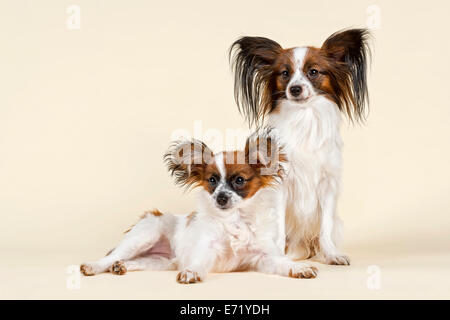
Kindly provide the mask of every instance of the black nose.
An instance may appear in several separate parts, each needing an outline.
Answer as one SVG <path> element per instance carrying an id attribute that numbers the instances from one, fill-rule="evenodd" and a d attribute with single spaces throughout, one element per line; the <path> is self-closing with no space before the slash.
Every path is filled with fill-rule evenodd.
<path id="1" fill-rule="evenodd" d="M 225 194 L 227 193 L 222 192 L 220 193 L 219 193 L 216 200 L 217 202 L 220 206 L 224 206 L 228 203 L 229 199 L 229 197 Z"/>
<path id="2" fill-rule="evenodd" d="M 295 97 L 299 96 L 300 95 L 302 91 L 302 87 L 300 86 L 292 86 L 290 89 L 290 93 Z"/>

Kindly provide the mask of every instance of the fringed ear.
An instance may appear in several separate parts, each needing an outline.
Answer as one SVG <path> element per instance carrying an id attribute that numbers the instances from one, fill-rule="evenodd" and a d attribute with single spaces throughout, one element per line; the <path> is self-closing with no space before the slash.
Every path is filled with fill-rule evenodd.
<path id="1" fill-rule="evenodd" d="M 370 35 L 369 31 L 365 29 L 350 29 L 337 32 L 330 36 L 323 44 L 321 50 L 327 58 L 337 65 L 337 70 L 342 74 L 338 78 L 342 87 L 341 107 L 343 107 L 351 120 L 364 121 L 366 114 L 366 104 L 369 104 L 367 84 L 367 60 L 370 59 L 370 51 L 368 43 Z"/>
<path id="2" fill-rule="evenodd" d="M 272 70 L 271 66 L 283 48 L 277 43 L 269 39 L 261 37 L 243 37 L 234 42 L 230 48 L 229 55 L 234 73 L 234 91 L 235 99 L 240 110 L 244 115 L 250 126 L 254 124 L 258 125 L 262 123 L 264 116 L 272 109 L 272 100 L 270 94 L 270 79 L 272 74 Z"/>
<path id="3" fill-rule="evenodd" d="M 282 178 L 284 174 L 284 166 L 287 161 L 287 157 L 276 133 L 276 130 L 271 128 L 264 128 L 266 129 L 254 133 L 247 139 L 245 149 L 246 162 L 258 170 L 260 175 L 272 178 Z"/>
<path id="4" fill-rule="evenodd" d="M 205 167 L 213 161 L 213 153 L 203 142 L 193 139 L 190 141 L 177 141 L 173 142 L 164 156 L 164 160 L 170 173 L 175 179 L 175 183 L 181 186 L 190 187 L 196 187 L 202 180 Z"/>

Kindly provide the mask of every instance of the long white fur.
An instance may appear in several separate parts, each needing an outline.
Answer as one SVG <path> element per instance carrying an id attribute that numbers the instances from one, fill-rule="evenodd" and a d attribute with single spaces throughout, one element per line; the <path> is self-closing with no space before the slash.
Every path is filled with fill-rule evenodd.
<path id="1" fill-rule="evenodd" d="M 287 177 L 284 179 L 281 191 L 285 200 L 285 208 L 280 205 L 280 210 L 286 209 L 286 230 L 288 246 L 287 255 L 294 259 L 314 258 L 319 261 L 330 264 L 349 264 L 349 259 L 338 251 L 338 246 L 341 230 L 341 224 L 336 211 L 336 200 L 339 190 L 342 161 L 341 156 L 342 141 L 339 130 L 341 118 L 339 109 L 334 102 L 316 93 L 313 86 L 302 72 L 304 58 L 307 53 L 307 48 L 295 48 L 294 53 L 294 60 L 296 64 L 295 72 L 287 87 L 286 92 L 289 99 L 282 101 L 274 112 L 269 115 L 268 125 L 276 129 L 288 159 Z M 301 85 L 303 89 L 302 96 L 300 101 L 289 97 L 289 88 L 293 85 Z"/>
<path id="2" fill-rule="evenodd" d="M 107 256 L 97 261 L 83 264 L 81 269 L 85 275 L 92 275 L 112 270 L 117 265 L 123 266 L 128 270 L 180 270 L 177 279 L 180 283 L 193 283 L 205 278 L 208 272 L 228 272 L 238 270 L 253 270 L 261 272 L 301 278 L 314 278 L 318 270 L 307 263 L 293 261 L 284 255 L 285 234 L 284 227 L 284 213 L 278 209 L 283 206 L 282 193 L 276 190 L 277 187 L 267 187 L 259 190 L 249 199 L 236 200 L 232 208 L 223 211 L 217 207 L 213 195 L 202 189 L 199 194 L 195 216 L 165 214 L 158 217 L 149 212 L 127 233 L 115 249 Z M 220 154 L 215 156 L 221 175 L 225 175 L 224 156 Z"/>

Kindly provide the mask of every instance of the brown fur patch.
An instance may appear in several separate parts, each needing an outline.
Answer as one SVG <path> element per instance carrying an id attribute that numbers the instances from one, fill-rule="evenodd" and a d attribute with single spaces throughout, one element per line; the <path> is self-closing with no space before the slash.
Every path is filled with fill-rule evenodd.
<path id="1" fill-rule="evenodd" d="M 149 213 L 155 216 L 161 216 L 164 214 L 157 209 L 153 209 L 155 210 L 152 210 L 146 213 Z"/>
<path id="2" fill-rule="evenodd" d="M 198 212 L 194 211 L 190 213 L 187 217 L 186 226 L 190 226 L 189 225 L 195 217 L 197 213 Z"/>
<path id="3" fill-rule="evenodd" d="M 339 109 L 345 111 L 350 117 L 352 114 L 351 106 L 356 104 L 352 91 L 349 75 L 349 71 L 343 63 L 330 59 L 328 53 L 323 49 L 321 49 L 310 47 L 306 55 L 302 71 L 307 76 L 309 80 L 319 93 L 323 94 L 338 105 Z M 311 69 L 315 69 L 319 72 L 317 77 L 312 77 L 308 74 Z"/>
<path id="4" fill-rule="evenodd" d="M 248 163 L 241 164 L 225 163 L 225 168 L 227 177 L 226 178 L 227 181 L 240 196 L 244 198 L 249 198 L 253 196 L 259 189 L 267 185 L 268 180 L 267 177 L 260 175 L 258 168 L 249 164 L 243 151 L 236 152 L 236 151 L 226 155 L 231 158 L 234 157 L 236 161 L 239 157 L 243 157 L 243 159 Z M 245 181 L 242 186 L 236 185 L 235 181 L 238 177 L 242 177 Z"/>
<path id="5" fill-rule="evenodd" d="M 131 231 L 132 229 L 135 225 L 134 223 L 130 228 L 125 231 L 124 230 L 124 234 L 125 234 Z"/>
<path id="6" fill-rule="evenodd" d="M 177 275 L 176 279 L 178 283 L 185 284 L 190 284 L 203 281 L 202 280 L 200 276 L 199 276 L 197 272 L 190 271 L 188 270 L 183 270 L 185 271 L 180 271 Z"/>
<path id="7" fill-rule="evenodd" d="M 281 175 L 281 170 L 279 165 L 286 160 L 286 156 L 281 152 L 278 145 L 271 146 L 273 142 L 270 137 L 265 140 L 266 143 L 263 149 L 261 142 L 263 140 L 259 136 L 253 144 L 248 140 L 246 144 L 245 151 L 241 151 L 223 152 L 225 164 L 226 178 L 228 184 L 232 186 L 235 191 L 243 198 L 250 198 L 260 189 L 274 184 Z M 273 173 L 263 172 L 263 169 L 271 168 L 272 164 L 278 166 Z M 236 185 L 235 180 L 239 177 L 243 178 L 245 182 L 241 185 Z M 272 154 L 272 147 L 275 147 L 277 151 L 276 154 Z M 257 153 L 252 155 L 253 151 Z M 278 155 L 278 159 L 274 158 Z"/>
<path id="8" fill-rule="evenodd" d="M 153 209 L 145 212 L 139 217 L 139 220 L 145 219 L 148 214 L 152 214 L 153 216 L 158 217 L 163 216 L 163 213 L 161 212 L 157 209 Z M 125 234 L 132 230 L 136 224 L 135 222 L 130 228 L 125 231 L 124 230 L 124 235 Z"/>
<path id="9" fill-rule="evenodd" d="M 284 254 L 286 254 L 289 246 L 290 242 L 288 237 L 286 237 L 285 243 Z"/>
<path id="10" fill-rule="evenodd" d="M 310 47 L 307 52 L 305 57 L 302 71 L 304 75 L 308 78 L 311 83 L 319 92 L 333 96 L 336 93 L 330 81 L 330 69 L 333 69 L 334 67 L 331 62 L 323 54 L 320 49 Z M 308 74 L 312 69 L 318 70 L 318 74 L 314 77 Z"/>
<path id="11" fill-rule="evenodd" d="M 268 106 L 265 107 L 268 112 L 276 111 L 277 107 L 281 99 L 286 99 L 286 89 L 288 85 L 291 75 L 295 72 L 295 63 L 293 57 L 293 49 L 283 49 L 280 54 L 275 61 L 275 63 L 271 66 L 272 70 L 272 76 L 268 83 L 270 83 L 269 87 L 271 91 L 271 99 Z M 283 72 L 288 72 L 288 76 L 283 75 Z"/>
<path id="12" fill-rule="evenodd" d="M 91 266 L 85 264 L 81 264 L 83 265 L 80 265 L 80 271 L 83 275 L 87 276 L 91 276 L 95 275 L 94 271 L 93 271 Z"/>
<path id="13" fill-rule="evenodd" d="M 317 236 L 310 241 L 308 248 L 308 255 L 307 259 L 312 258 L 317 255 L 320 251 L 320 244 L 319 239 Z"/>
<path id="14" fill-rule="evenodd" d="M 316 278 L 318 270 L 316 267 L 312 266 L 299 271 L 295 271 L 292 269 L 289 270 L 289 277 L 296 278 L 307 279 L 311 279 Z"/>
<path id="15" fill-rule="evenodd" d="M 123 275 L 127 272 L 127 268 L 126 267 L 124 261 L 120 260 L 121 261 L 116 261 L 110 268 L 110 272 L 117 275 Z"/>
<path id="16" fill-rule="evenodd" d="M 220 175 L 219 170 L 214 162 L 210 164 L 206 165 L 203 170 L 198 172 L 198 180 L 197 185 L 204 188 L 204 189 L 210 193 L 213 193 L 215 188 L 209 183 L 209 179 L 212 177 L 217 177 L 215 178 L 220 179 Z"/>
<path id="17" fill-rule="evenodd" d="M 177 184 L 188 188 L 201 186 L 204 179 L 204 172 L 206 167 L 214 162 L 213 152 L 202 142 L 197 140 L 190 141 L 175 141 L 164 156 L 165 161 L 169 171 L 174 178 Z"/>

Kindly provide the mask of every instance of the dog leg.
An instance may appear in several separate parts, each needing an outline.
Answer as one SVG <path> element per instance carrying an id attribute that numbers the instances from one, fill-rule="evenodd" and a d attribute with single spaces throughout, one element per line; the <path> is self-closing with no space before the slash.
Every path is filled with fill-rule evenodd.
<path id="1" fill-rule="evenodd" d="M 109 271 L 114 274 L 118 275 L 122 275 L 129 271 L 154 270 L 154 271 L 161 270 L 176 270 L 176 265 L 173 260 L 165 257 L 157 256 L 149 256 L 147 257 L 140 257 L 130 260 L 120 260 L 113 263 L 110 268 Z"/>
<path id="2" fill-rule="evenodd" d="M 206 235 L 201 235 L 200 233 L 199 237 L 195 243 L 189 246 L 185 245 L 177 254 L 177 259 L 179 262 L 179 270 L 181 270 L 176 277 L 177 282 L 184 284 L 189 284 L 198 282 L 203 280 L 214 265 L 217 255 L 211 245 L 211 239 Z"/>
<path id="3" fill-rule="evenodd" d="M 323 263 L 337 265 L 350 265 L 350 260 L 347 256 L 340 253 L 337 248 L 336 243 L 336 238 L 340 232 L 340 224 L 336 212 L 336 202 L 338 190 L 338 184 L 335 178 L 327 177 L 320 182 L 319 189 L 319 199 L 321 214 L 321 222 L 319 240 L 320 251 L 314 258 Z"/>
<path id="4" fill-rule="evenodd" d="M 316 277 L 318 272 L 317 268 L 307 263 L 294 261 L 285 256 L 263 255 L 257 260 L 255 267 L 257 271 L 269 274 L 275 274 L 283 276 L 296 278 L 311 279 Z"/>
<path id="5" fill-rule="evenodd" d="M 125 234 L 121 242 L 106 256 L 94 262 L 88 262 L 81 265 L 80 270 L 84 275 L 88 276 L 97 274 L 107 272 L 114 262 L 122 260 L 129 260 L 150 249 L 161 237 L 169 226 L 174 224 L 175 217 L 171 215 L 162 215 L 155 212 L 148 213 L 135 225 Z"/>

